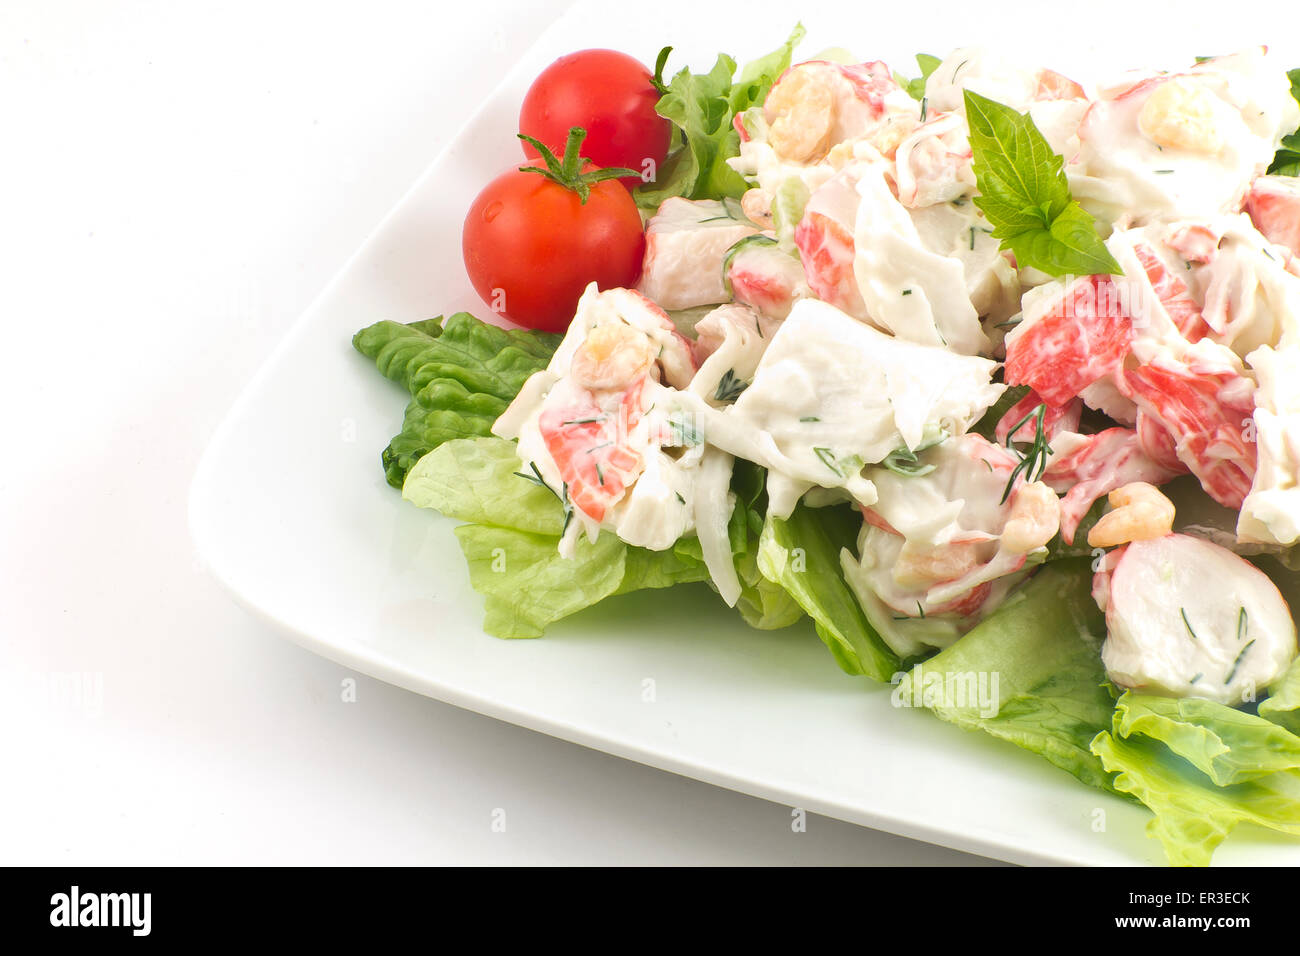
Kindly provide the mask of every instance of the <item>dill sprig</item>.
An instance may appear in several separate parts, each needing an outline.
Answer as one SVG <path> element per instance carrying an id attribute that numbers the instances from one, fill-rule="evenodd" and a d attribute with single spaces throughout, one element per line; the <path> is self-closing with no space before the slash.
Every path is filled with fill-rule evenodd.
<path id="1" fill-rule="evenodd" d="M 1023 474 L 1028 482 L 1037 481 L 1045 471 L 1048 463 L 1047 459 L 1054 453 L 1045 436 L 1045 418 L 1047 407 L 1045 403 L 1040 403 L 1037 407 L 1018 422 L 1011 428 L 1006 441 L 1007 448 L 1021 455 L 1021 459 L 1011 474 L 1000 502 L 1005 503 L 1014 488 L 1016 479 Z M 1035 420 L 1035 435 L 1028 452 L 1022 453 L 1013 447 L 1013 436 L 1030 420 Z"/>
<path id="2" fill-rule="evenodd" d="M 530 475 L 522 472 L 515 472 L 514 475 L 531 482 L 547 490 L 559 500 L 563 508 L 564 519 L 563 523 L 562 534 L 567 531 L 573 516 L 573 508 L 568 493 L 568 487 L 567 482 L 562 482 L 562 493 L 555 490 L 542 476 L 535 462 L 529 461 L 528 466 L 534 474 Z"/>
<path id="3" fill-rule="evenodd" d="M 734 369 L 728 369 L 722 376 L 715 392 L 715 400 L 722 402 L 734 402 L 747 387 L 749 383 L 735 375 Z"/>
<path id="4" fill-rule="evenodd" d="M 1227 677 L 1224 682 L 1225 685 L 1230 684 L 1246 654 L 1256 641 L 1252 638 L 1242 649 L 1235 659 Z"/>

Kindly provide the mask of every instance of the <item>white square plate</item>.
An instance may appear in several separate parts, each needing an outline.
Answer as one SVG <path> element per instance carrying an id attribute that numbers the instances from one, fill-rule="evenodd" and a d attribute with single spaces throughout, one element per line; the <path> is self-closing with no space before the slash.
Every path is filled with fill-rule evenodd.
<path id="1" fill-rule="evenodd" d="M 643 21 L 612 22 L 608 4 L 580 3 L 548 30 L 290 333 L 222 424 L 198 471 L 190 499 L 195 541 L 214 573 L 244 604 L 285 628 L 301 645 L 370 675 L 432 697 L 624 757 L 747 793 L 917 839 L 1021 863 L 1160 864 L 1160 846 L 1143 835 L 1146 811 L 1081 785 L 1034 755 L 891 704 L 889 689 L 841 674 L 807 622 L 779 632 L 752 631 L 703 584 L 623 596 L 560 623 L 541 641 L 501 641 L 481 632 L 481 600 L 471 589 L 449 519 L 410 507 L 383 480 L 378 454 L 399 427 L 407 397 L 350 347 L 353 332 L 381 318 L 407 322 L 462 310 L 485 313 L 462 273 L 459 226 L 475 193 L 493 174 L 520 160 L 515 133 L 518 106 L 531 78 L 560 54 L 595 45 L 624 49 L 651 63 L 662 44 L 677 46 L 669 68 L 706 69 L 720 49 L 742 61 L 773 49 L 794 23 L 790 7 L 747 3 L 740 23 L 734 5 L 655 5 Z M 929 3 L 920 28 L 875 5 L 799 10 L 810 33 L 799 51 L 805 58 L 833 44 L 913 73 L 911 54 L 983 42 L 1021 51 L 1083 81 L 1097 77 L 1097 65 L 1174 63 L 1256 42 L 1296 45 L 1297 30 L 1240 3 L 1228 24 L 1211 4 L 1181 4 L 1176 21 L 1157 8 L 1116 3 L 1110 15 L 1093 4 L 1077 36 L 1054 28 L 1045 42 L 1040 20 L 985 5 L 977 19 L 965 3 Z M 1218 863 L 1300 863 L 1300 845 L 1241 828 L 1215 856 Z M 1197 23 L 1214 23 L 1219 38 L 1211 51 Z M 654 680 L 654 702 L 643 701 L 644 681 Z"/>

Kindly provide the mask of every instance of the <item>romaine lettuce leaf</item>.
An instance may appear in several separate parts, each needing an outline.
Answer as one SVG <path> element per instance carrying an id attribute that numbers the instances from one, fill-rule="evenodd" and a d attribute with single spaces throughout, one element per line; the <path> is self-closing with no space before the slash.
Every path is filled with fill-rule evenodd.
<path id="1" fill-rule="evenodd" d="M 779 584 L 764 577 L 759 568 L 758 553 L 767 505 L 765 487 L 766 473 L 763 468 L 738 458 L 733 467 L 732 491 L 737 498 L 728 529 L 733 558 L 742 588 L 736 609 L 750 626 L 765 630 L 777 629 L 791 625 L 804 616 L 803 610 L 791 594 Z"/>
<path id="2" fill-rule="evenodd" d="M 513 442 L 494 437 L 448 440 L 422 457 L 408 473 L 402 496 L 417 506 L 435 509 L 448 517 L 470 522 L 454 529 L 468 564 L 471 584 L 485 599 L 485 631 L 501 638 L 538 638 L 548 625 L 615 594 L 705 580 L 708 576 L 695 539 L 685 539 L 662 553 L 628 546 L 611 533 L 601 533 L 594 543 L 582 536 L 572 559 L 561 558 L 557 549 L 564 522 L 562 504 L 550 492 L 518 474 L 521 467 Z"/>
<path id="3" fill-rule="evenodd" d="M 920 72 L 920 77 L 913 79 L 909 79 L 901 74 L 895 72 L 895 79 L 903 89 L 907 91 L 912 98 L 918 101 L 924 101 L 927 81 L 929 77 L 942 63 L 942 59 L 929 54 L 920 53 L 915 56 Z"/>
<path id="4" fill-rule="evenodd" d="M 563 532 L 563 509 L 553 494 L 533 481 L 517 477 L 522 468 L 514 442 L 494 437 L 448 441 L 422 458 L 408 473 L 403 489 L 403 497 L 419 507 L 433 508 L 448 516 L 468 523 L 493 525 L 558 538 Z"/>
<path id="5" fill-rule="evenodd" d="M 1285 771 L 1222 787 L 1216 785 L 1205 775 L 1155 739 L 1136 734 L 1126 738 L 1102 732 L 1091 746 L 1107 770 L 1116 773 L 1114 788 L 1135 797 L 1155 813 L 1147 828 L 1150 835 L 1160 840 L 1172 865 L 1204 866 L 1209 864 L 1213 852 L 1238 823 L 1249 822 L 1286 833 L 1300 834 L 1300 772 Z"/>
<path id="6" fill-rule="evenodd" d="M 1042 569 L 996 611 L 946 650 L 916 666 L 899 684 L 896 699 L 928 706 L 938 717 L 969 730 L 977 729 L 1036 753 L 1090 785 L 1110 790 L 1109 778 L 1088 745 L 1099 732 L 1109 727 L 1114 703 L 1106 688 L 1099 650 L 1105 634 L 1104 620 L 1091 597 L 1091 569 L 1089 561 L 1075 558 L 1056 562 Z M 984 681 L 985 694 L 972 694 Z"/>
<path id="7" fill-rule="evenodd" d="M 382 374 L 405 387 L 413 397 L 405 412 L 402 429 L 382 454 L 387 483 L 400 489 L 410 468 L 427 452 L 451 439 L 489 435 L 491 426 L 517 394 L 529 375 L 546 367 L 561 337 L 541 332 L 502 329 L 483 322 L 466 313 L 456 313 L 442 322 L 438 318 L 410 324 L 382 321 L 359 331 L 353 338 L 354 348 L 373 360 Z"/>
<path id="8" fill-rule="evenodd" d="M 851 674 L 863 674 L 886 683 L 899 668 L 899 660 L 870 625 L 841 572 L 840 549 L 854 547 L 859 521 L 855 512 L 843 507 L 810 508 L 800 504 L 788 519 L 768 518 L 762 531 L 757 558 L 757 568 L 768 581 L 781 585 L 815 622 L 817 632 L 843 670 Z"/>
<path id="9" fill-rule="evenodd" d="M 1269 688 L 1270 696 L 1259 704 L 1258 711 L 1260 716 L 1296 734 L 1300 734 L 1300 658 L 1296 658 L 1283 675 Z"/>
<path id="10" fill-rule="evenodd" d="M 1098 734 L 1091 747 L 1108 771 L 1116 773 L 1114 788 L 1137 798 L 1155 814 L 1147 832 L 1161 841 L 1170 862 L 1176 865 L 1208 865 L 1213 852 L 1237 824 L 1247 822 L 1288 833 L 1300 834 L 1300 738 L 1260 717 L 1210 701 L 1159 697 L 1128 691 L 1117 702 L 1112 730 Z"/>
<path id="11" fill-rule="evenodd" d="M 1215 785 L 1222 787 L 1280 771 L 1300 769 L 1300 738 L 1279 726 L 1252 714 L 1212 701 L 1193 698 L 1178 699 L 1127 691 L 1120 697 L 1115 709 L 1113 733 L 1122 737 L 1140 734 L 1160 741 L 1211 779 Z"/>
<path id="12" fill-rule="evenodd" d="M 666 199 L 679 196 L 691 199 L 739 198 L 747 188 L 745 182 L 725 161 L 739 155 L 739 135 L 732 124 L 735 115 L 763 102 L 774 81 L 790 66 L 794 48 L 804 35 L 803 25 L 796 25 L 786 42 L 772 52 L 746 65 L 736 77 L 736 61 L 726 54 L 720 54 L 710 72 L 696 75 L 684 68 L 672 78 L 656 106 L 657 113 L 672 121 L 683 142 L 657 170 L 655 182 L 637 187 L 635 197 L 639 207 L 653 211 Z"/>

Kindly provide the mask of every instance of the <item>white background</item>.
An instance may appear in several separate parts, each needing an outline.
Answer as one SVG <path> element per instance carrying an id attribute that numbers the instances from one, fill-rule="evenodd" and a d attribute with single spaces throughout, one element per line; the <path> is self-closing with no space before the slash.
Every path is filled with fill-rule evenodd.
<path id="1" fill-rule="evenodd" d="M 457 5 L 427 2 L 9 2 L 0 9 L 0 402 L 6 425 L 0 495 L 0 864 L 395 863 L 961 863 L 981 860 L 816 816 L 792 833 L 791 810 L 603 755 L 388 687 L 300 650 L 235 606 L 197 561 L 185 524 L 188 483 L 208 437 L 263 358 L 563 3 L 489 0 Z M 356 679 L 356 703 L 341 700 L 347 678 Z M 506 810 L 506 832 L 490 828 L 496 808 Z"/>

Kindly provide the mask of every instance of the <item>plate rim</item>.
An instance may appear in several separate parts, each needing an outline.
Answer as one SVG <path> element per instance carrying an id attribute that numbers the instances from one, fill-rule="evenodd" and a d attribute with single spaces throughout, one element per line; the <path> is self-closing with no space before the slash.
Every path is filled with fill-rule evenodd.
<path id="1" fill-rule="evenodd" d="M 458 130 L 432 158 L 286 330 L 242 388 L 210 436 L 188 483 L 186 512 L 188 532 L 204 568 L 240 606 L 298 646 L 331 661 L 410 692 L 586 748 L 781 805 L 800 808 L 874 830 L 1001 861 L 1027 865 L 1092 865 L 1064 854 L 1027 845 L 1028 838 L 958 830 L 955 825 L 895 811 L 881 811 L 823 799 L 792 784 L 751 778 L 650 744 L 634 742 L 622 731 L 603 732 L 521 708 L 490 694 L 476 693 L 405 668 L 377 649 L 338 645 L 314 634 L 243 593 L 207 536 L 205 504 L 214 498 L 214 473 L 241 421 L 298 342 L 309 332 L 314 320 L 361 261 L 383 241 L 390 228 L 454 152 L 462 134 L 497 106 L 533 54 L 583 4 L 573 1 L 539 33 Z M 1143 865 L 1137 852 L 1132 853 L 1132 865 Z"/>

